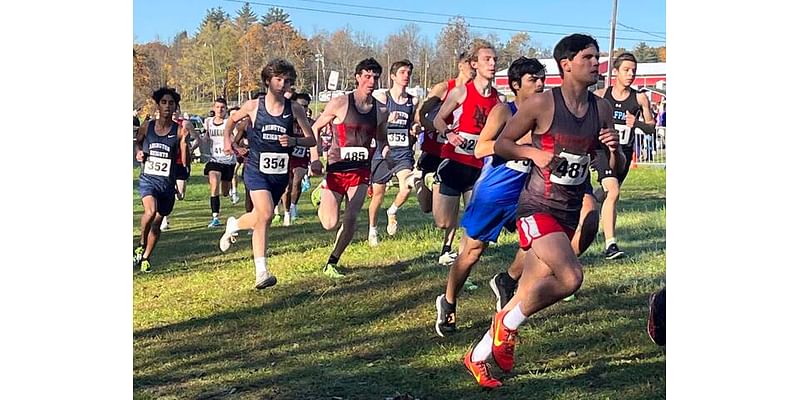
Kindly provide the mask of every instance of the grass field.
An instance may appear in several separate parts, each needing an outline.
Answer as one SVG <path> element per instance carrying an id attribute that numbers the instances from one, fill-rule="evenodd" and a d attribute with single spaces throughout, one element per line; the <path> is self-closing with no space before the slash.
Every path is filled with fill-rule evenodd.
<path id="1" fill-rule="evenodd" d="M 445 339 L 434 334 L 434 298 L 444 291 L 447 269 L 436 264 L 441 236 L 431 223 L 431 217 L 420 212 L 413 196 L 399 212 L 400 229 L 395 237 L 382 236 L 378 248 L 368 247 L 366 204 L 359 220 L 359 231 L 340 261 L 340 269 L 349 276 L 336 284 L 319 273 L 332 248 L 334 232 L 322 231 L 306 192 L 300 202 L 300 218 L 294 226 L 270 228 L 269 268 L 278 276 L 278 286 L 262 291 L 254 290 L 254 270 L 248 232 L 240 232 L 240 240 L 224 255 L 216 247 L 223 228 L 207 229 L 210 216 L 207 184 L 200 164 L 194 164 L 186 201 L 176 202 L 169 231 L 164 233 L 151 259 L 155 271 L 146 275 L 134 270 L 134 397 L 138 399 L 384 399 L 406 394 L 418 399 L 657 399 L 666 397 L 666 350 L 651 343 L 645 331 L 648 295 L 665 284 L 666 170 L 642 167 L 632 170 L 624 186 L 616 236 L 628 258 L 611 262 L 602 257 L 602 234 L 582 258 L 586 277 L 575 301 L 558 303 L 533 317 L 521 327 L 522 343 L 518 345 L 515 372 L 505 375 L 493 369 L 506 385 L 493 392 L 482 391 L 460 363 L 469 346 L 489 327 L 495 301 L 487 279 L 508 266 L 516 249 L 517 236 L 504 234 L 497 245 L 490 246 L 471 277 L 480 287 L 459 298 L 458 333 Z M 138 195 L 137 171 L 133 171 L 134 242 L 142 210 Z M 243 202 L 233 207 L 223 198 L 221 220 L 244 212 Z M 387 207 L 397 190 L 392 189 L 384 202 Z M 378 221 L 385 233 L 385 211 Z"/>

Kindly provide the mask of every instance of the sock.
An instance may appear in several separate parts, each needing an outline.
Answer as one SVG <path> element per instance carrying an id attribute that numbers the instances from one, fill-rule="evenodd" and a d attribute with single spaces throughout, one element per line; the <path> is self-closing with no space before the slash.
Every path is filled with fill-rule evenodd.
<path id="1" fill-rule="evenodd" d="M 256 273 L 262 272 L 263 271 L 268 272 L 267 263 L 266 257 L 254 257 L 255 269 Z"/>
<path id="2" fill-rule="evenodd" d="M 292 215 L 296 215 L 297 213 L 297 208 L 296 204 L 290 204 L 290 212 Z"/>
<path id="3" fill-rule="evenodd" d="M 387 211 L 387 214 L 392 215 L 396 214 L 398 207 L 393 203 Z"/>
<path id="4" fill-rule="evenodd" d="M 212 214 L 212 218 L 216 218 L 214 219 L 218 218 L 219 213 L 213 212 Z"/>
<path id="5" fill-rule="evenodd" d="M 212 213 L 212 214 L 216 213 L 218 214 L 220 210 L 220 203 L 219 196 L 211 196 L 210 199 L 210 205 Z"/>
<path id="6" fill-rule="evenodd" d="M 229 192 L 230 195 L 233 196 L 237 195 L 237 190 L 235 186 L 231 188 Z"/>
<path id="7" fill-rule="evenodd" d="M 605 241 L 606 249 L 608 249 L 612 244 L 616 244 L 616 240 L 615 237 L 613 237 Z"/>
<path id="8" fill-rule="evenodd" d="M 286 219 L 290 218 L 290 213 L 289 211 L 285 211 L 284 214 L 284 219 Z"/>
<path id="9" fill-rule="evenodd" d="M 480 342 L 475 346 L 472 353 L 471 360 L 472 362 L 485 361 L 491 355 L 492 351 L 492 338 L 491 329 L 489 329 L 484 335 Z"/>
<path id="10" fill-rule="evenodd" d="M 513 309 L 506 314 L 502 321 L 503 325 L 510 329 L 515 330 L 528 318 L 522 313 L 521 308 L 519 303 Z"/>
<path id="11" fill-rule="evenodd" d="M 375 233 L 376 235 L 377 233 L 377 227 L 373 226 L 370 226 L 369 229 L 369 234 Z"/>
<path id="12" fill-rule="evenodd" d="M 337 265 L 338 263 L 339 257 L 337 257 L 332 254 L 329 257 L 327 264 L 332 264 Z"/>
<path id="13" fill-rule="evenodd" d="M 451 246 L 449 245 L 443 245 L 442 250 L 440 255 L 451 252 Z"/>

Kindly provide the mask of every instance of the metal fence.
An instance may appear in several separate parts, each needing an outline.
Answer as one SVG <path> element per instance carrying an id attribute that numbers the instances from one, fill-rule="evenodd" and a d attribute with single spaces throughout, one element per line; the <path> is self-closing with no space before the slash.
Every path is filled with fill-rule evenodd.
<path id="1" fill-rule="evenodd" d="M 655 134 L 646 134 L 638 129 L 635 130 L 634 141 L 634 147 L 635 163 L 638 165 L 648 165 L 666 167 L 667 154 L 666 143 L 666 127 L 657 127 Z"/>

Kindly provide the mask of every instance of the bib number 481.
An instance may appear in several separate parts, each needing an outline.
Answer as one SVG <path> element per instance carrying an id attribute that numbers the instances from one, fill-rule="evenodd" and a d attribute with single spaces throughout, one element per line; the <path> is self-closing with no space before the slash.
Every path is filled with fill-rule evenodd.
<path id="1" fill-rule="evenodd" d="M 587 177 L 590 158 L 589 155 L 577 155 L 565 152 L 561 152 L 558 156 L 560 160 L 559 164 L 552 173 L 550 180 L 555 183 L 563 185 L 572 186 L 583 183 Z"/>

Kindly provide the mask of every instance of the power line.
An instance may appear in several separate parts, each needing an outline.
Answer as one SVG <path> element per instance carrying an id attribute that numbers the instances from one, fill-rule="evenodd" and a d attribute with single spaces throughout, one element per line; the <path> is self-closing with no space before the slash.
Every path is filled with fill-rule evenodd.
<path id="1" fill-rule="evenodd" d="M 370 15 L 371 14 L 354 13 L 342 11 L 334 11 L 303 7 L 280 5 L 282 4 L 267 3 L 239 0 L 224 0 L 230 2 L 243 3 L 247 3 L 266 6 L 315 12 L 329 14 L 334 14 L 373 18 L 385 20 L 393 20 L 416 23 L 430 24 L 444 26 L 449 24 L 437 21 L 430 21 L 397 17 Z M 574 32 L 558 32 L 542 31 L 522 29 L 514 29 L 490 26 L 467 24 L 468 27 L 482 29 L 487 29 L 514 32 L 521 32 L 559 36 L 562 37 Z M 646 41 L 650 39 L 617 37 L 617 40 L 642 41 Z M 595 38 L 609 38 L 606 36 L 596 35 Z M 666 42 L 662 40 L 653 42 L 661 43 Z"/>
<path id="2" fill-rule="evenodd" d="M 426 15 L 446 17 L 450 18 L 457 17 L 498 22 L 504 22 L 533 25 L 540 25 L 558 27 L 574 28 L 596 30 L 606 30 L 606 27 L 596 27 L 577 25 L 558 24 L 542 22 L 503 19 L 473 16 L 469 16 L 448 14 L 404 9 L 398 9 L 365 5 L 345 4 L 346 3 L 317 0 L 296 0 L 298 1 L 323 4 L 340 6 L 354 8 L 370 9 L 406 13 L 418 15 Z M 631 30 L 624 30 L 627 31 L 641 31 L 631 28 Z"/>
<path id="3" fill-rule="evenodd" d="M 650 35 L 655 37 L 658 38 L 666 40 L 666 39 L 667 38 L 662 35 L 658 35 L 655 33 L 642 30 L 624 24 L 617 20 L 617 24 L 623 26 L 632 30 L 638 32 Z"/>

